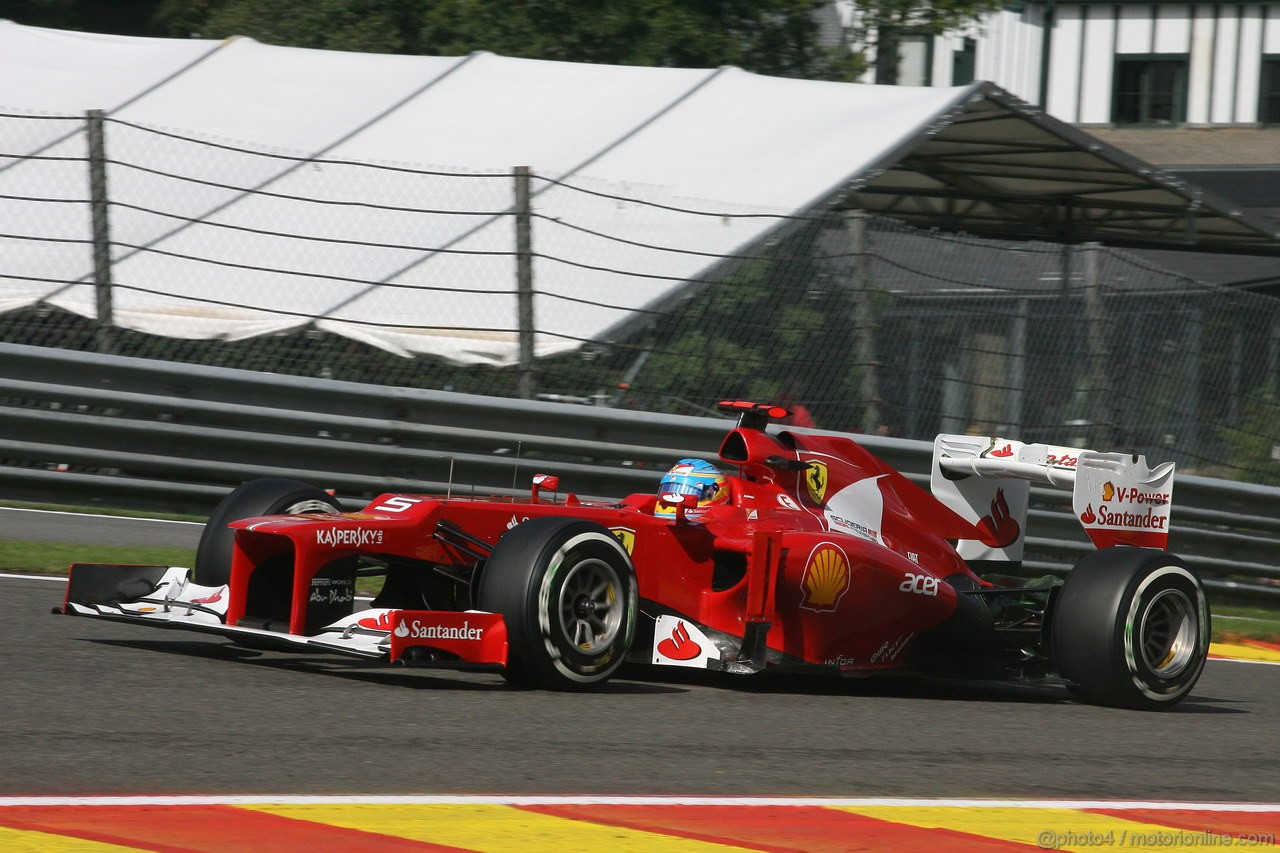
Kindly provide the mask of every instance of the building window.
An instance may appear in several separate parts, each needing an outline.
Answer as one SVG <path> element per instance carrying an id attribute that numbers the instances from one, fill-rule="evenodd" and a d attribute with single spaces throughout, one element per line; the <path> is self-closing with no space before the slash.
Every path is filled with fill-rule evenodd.
<path id="1" fill-rule="evenodd" d="M 1271 54 L 1263 57 L 1261 76 L 1259 114 L 1259 122 L 1266 124 L 1280 124 L 1280 55 Z"/>
<path id="2" fill-rule="evenodd" d="M 899 39 L 899 57 L 898 84 L 910 86 L 927 86 L 932 85 L 933 36 L 924 34 L 902 34 Z"/>
<path id="3" fill-rule="evenodd" d="M 976 41 L 972 38 L 964 38 L 962 49 L 954 51 L 952 59 L 952 85 L 956 86 L 969 84 L 975 80 L 976 56 Z"/>
<path id="4" fill-rule="evenodd" d="M 1184 56 L 1159 55 L 1155 56 L 1117 56 L 1116 62 L 1112 117 L 1115 124 L 1179 124 L 1185 121 L 1188 59 Z"/>

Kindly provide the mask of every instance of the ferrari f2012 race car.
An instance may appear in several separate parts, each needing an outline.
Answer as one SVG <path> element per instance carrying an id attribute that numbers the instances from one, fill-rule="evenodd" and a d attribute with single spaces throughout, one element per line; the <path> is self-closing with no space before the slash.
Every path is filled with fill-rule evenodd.
<path id="1" fill-rule="evenodd" d="M 72 566 L 63 613 L 213 633 L 252 647 L 332 652 L 360 658 L 439 667 L 493 669 L 519 685 L 575 690 L 606 682 L 626 661 L 740 673 L 792 669 L 860 676 L 897 669 L 954 677 L 1059 681 L 1081 701 L 1141 709 L 1169 709 L 1192 691 L 1207 657 L 1211 618 L 1204 588 L 1194 569 L 1166 550 L 1175 466 L 1149 468 L 1142 457 L 988 437 L 941 435 L 935 440 L 929 493 L 847 436 L 768 427 L 787 410 L 749 402 L 725 402 L 721 408 L 738 416 L 718 450 L 721 469 L 703 460 L 682 460 L 656 491 L 609 502 L 558 496 L 556 477 L 536 475 L 527 498 L 388 493 L 349 513 L 326 491 L 292 480 L 270 478 L 244 483 L 221 503 L 206 526 L 193 571 L 181 567 L 80 564 Z M 1066 576 L 1030 583 L 1013 579 L 1023 553 L 1031 483 L 1072 489 L 1074 512 L 1095 546 Z M 357 578 L 384 576 L 368 607 L 357 609 Z"/>

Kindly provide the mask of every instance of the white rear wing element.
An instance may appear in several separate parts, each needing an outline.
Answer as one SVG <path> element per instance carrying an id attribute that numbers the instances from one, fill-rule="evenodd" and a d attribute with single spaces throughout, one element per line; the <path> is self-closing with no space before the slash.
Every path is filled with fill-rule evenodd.
<path id="1" fill-rule="evenodd" d="M 958 550 L 966 560 L 1018 561 L 1022 559 L 1030 484 L 1036 483 L 1073 491 L 1073 510 L 1093 544 L 1099 548 L 1122 544 L 1161 549 L 1167 545 L 1175 464 L 1171 462 L 1149 469 L 1145 457 L 997 438 L 963 435 L 940 435 L 935 439 L 931 481 L 932 492 L 941 502 L 979 528 L 981 539 L 959 541 Z"/>

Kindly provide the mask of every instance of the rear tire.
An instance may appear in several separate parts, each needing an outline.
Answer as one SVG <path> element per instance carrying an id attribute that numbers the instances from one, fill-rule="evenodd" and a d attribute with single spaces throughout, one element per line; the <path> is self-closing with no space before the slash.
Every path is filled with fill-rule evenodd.
<path id="1" fill-rule="evenodd" d="M 342 512 L 342 507 L 334 497 L 315 487 L 299 481 L 283 478 L 263 478 L 246 482 L 227 495 L 216 508 L 206 524 L 197 548 L 193 577 L 196 583 L 208 586 L 217 586 L 229 583 L 235 532 L 226 526 L 231 522 L 245 518 L 272 515 L 316 512 L 321 513 Z"/>
<path id="2" fill-rule="evenodd" d="M 1090 703 L 1143 710 L 1164 710 L 1178 703 L 1192 690 L 1204 667 L 1210 639 L 1210 613 L 1204 586 L 1194 571 L 1179 558 L 1164 552 L 1121 546 L 1097 551 L 1085 557 L 1071 572 L 1054 605 L 1051 628 L 1051 648 L 1057 668 L 1075 697 Z"/>
<path id="3" fill-rule="evenodd" d="M 604 682 L 623 664 L 633 643 L 638 611 L 637 583 L 631 561 L 618 539 L 600 524 L 570 518 L 548 517 L 525 521 L 502 536 L 484 565 L 476 598 L 479 609 L 504 615 L 508 634 L 508 664 L 504 675 L 515 684 L 562 690 L 578 690 Z"/>

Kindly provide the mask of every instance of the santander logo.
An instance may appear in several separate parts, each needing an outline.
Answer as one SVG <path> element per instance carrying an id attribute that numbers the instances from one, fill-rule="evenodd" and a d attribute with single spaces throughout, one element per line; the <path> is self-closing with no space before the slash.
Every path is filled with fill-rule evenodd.
<path id="1" fill-rule="evenodd" d="M 205 597 L 197 598 L 191 600 L 193 604 L 210 604 L 215 603 L 221 600 L 227 587 L 223 586 L 213 593 Z"/>
<path id="2" fill-rule="evenodd" d="M 691 660 L 702 654 L 702 648 L 698 643 L 692 640 L 684 623 L 680 620 L 669 638 L 662 640 L 657 647 L 657 651 L 663 656 L 673 660 L 684 661 Z"/>
<path id="3" fill-rule="evenodd" d="M 391 612 L 383 612 L 374 617 L 367 617 L 359 619 L 356 624 L 364 628 L 381 631 L 390 631 L 392 626 Z"/>
<path id="4" fill-rule="evenodd" d="M 996 547 L 1005 548 L 1017 541 L 1021 534 L 1020 525 L 1011 515 L 1003 489 L 997 489 L 996 496 L 990 505 L 991 513 L 977 522 L 977 527 L 983 534 L 983 542 Z"/>
<path id="5" fill-rule="evenodd" d="M 474 628 L 470 626 L 469 620 L 463 621 L 461 625 L 428 624 L 415 619 L 411 621 L 402 621 L 397 624 L 393 632 L 395 636 L 402 639 L 479 641 L 484 639 L 484 628 Z"/>

